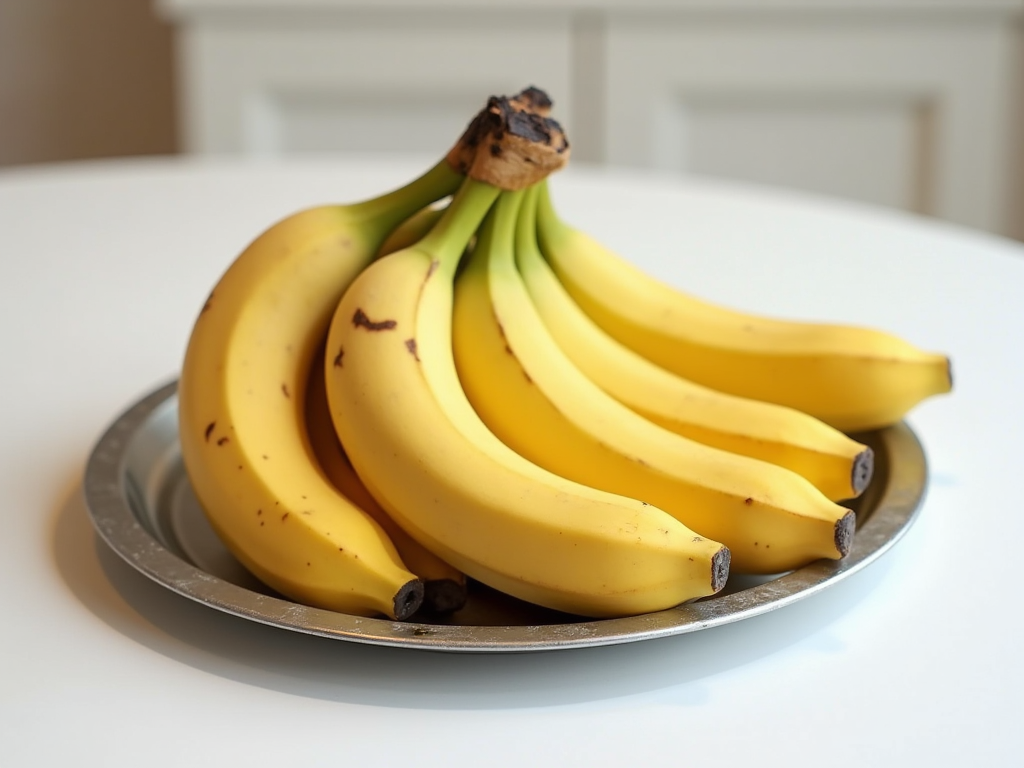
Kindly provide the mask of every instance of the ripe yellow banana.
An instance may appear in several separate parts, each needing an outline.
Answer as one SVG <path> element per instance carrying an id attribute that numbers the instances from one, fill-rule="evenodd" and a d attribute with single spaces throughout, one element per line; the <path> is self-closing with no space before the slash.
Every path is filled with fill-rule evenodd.
<path id="1" fill-rule="evenodd" d="M 597 617 L 635 614 L 664 609 L 717 591 L 724 585 L 729 563 L 729 550 L 694 533 L 660 510 L 644 503 L 581 486 L 537 468 L 499 442 L 480 422 L 462 392 L 451 355 L 452 280 L 463 250 L 500 190 L 471 174 L 437 225 L 417 246 L 388 255 L 367 268 L 346 292 L 329 327 L 326 368 L 328 398 L 337 431 L 361 479 L 390 515 L 418 541 L 470 576 L 516 597 L 563 611 Z M 503 130 L 518 128 L 502 121 Z"/>
<path id="2" fill-rule="evenodd" d="M 469 400 L 488 428 L 516 452 L 559 475 L 607 491 L 641 499 L 663 509 L 692 530 L 725 544 L 731 551 L 734 571 L 773 573 L 795 568 L 817 559 L 843 557 L 852 541 L 855 513 L 828 500 L 804 478 L 779 466 L 702 445 L 658 426 L 621 404 L 588 379 L 559 348 L 534 307 L 515 265 L 516 240 L 535 236 L 532 217 L 517 219 L 523 192 L 504 193 L 484 226 L 468 264 L 456 282 L 452 334 L 456 368 Z"/>
<path id="3" fill-rule="evenodd" d="M 525 235 L 534 228 L 538 187 L 529 189 L 520 214 L 523 236 L 516 240 L 516 263 L 537 312 L 565 355 L 590 379 L 617 400 L 656 424 L 700 443 L 783 466 L 804 476 L 832 501 L 855 498 L 867 487 L 873 472 L 873 455 L 871 449 L 815 418 L 791 408 L 730 395 L 691 382 L 656 365 L 608 335 L 579 308 L 541 255 L 535 237 Z"/>
<path id="4" fill-rule="evenodd" d="M 926 397 L 951 391 L 951 366 L 946 356 L 920 350 L 906 341 L 879 330 L 849 326 L 786 321 L 746 314 L 699 300 L 658 281 L 558 218 L 545 185 L 541 189 L 538 211 L 538 231 L 543 254 L 575 301 L 607 333 L 658 365 L 699 384 L 731 394 L 793 407 L 844 431 L 870 430 L 893 424 Z"/>
<path id="5" fill-rule="evenodd" d="M 212 526 L 239 560 L 268 585 L 298 602 L 349 613 L 406 619 L 421 605 L 423 583 L 407 569 L 378 523 L 336 491 L 317 467 L 304 426 L 304 399 L 311 362 L 344 289 L 373 258 L 389 231 L 420 208 L 451 193 L 462 180 L 445 160 L 404 188 L 364 203 L 319 207 L 290 216 L 267 230 L 243 251 L 218 282 L 196 321 L 188 344 L 179 386 L 179 428 L 183 457 L 188 476 Z"/>
<path id="6" fill-rule="evenodd" d="M 328 403 L 324 375 L 324 350 L 322 344 L 311 367 L 306 396 L 306 425 L 313 454 L 329 481 L 344 497 L 371 516 L 389 537 L 405 566 L 423 581 L 424 589 L 423 609 L 435 614 L 453 613 L 465 606 L 467 599 L 467 583 L 465 575 L 442 560 L 418 543 L 393 521 L 360 481 L 335 432 Z"/>

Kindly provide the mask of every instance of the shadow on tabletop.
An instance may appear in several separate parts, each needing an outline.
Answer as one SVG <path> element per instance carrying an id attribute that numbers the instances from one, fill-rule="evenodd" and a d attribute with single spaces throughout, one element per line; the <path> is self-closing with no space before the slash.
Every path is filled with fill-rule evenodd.
<path id="1" fill-rule="evenodd" d="M 885 560 L 831 587 L 825 594 L 812 596 L 780 610 L 732 624 L 678 636 L 612 646 L 529 653 L 495 654 L 463 654 L 365 645 L 293 632 L 256 623 L 206 607 L 168 590 L 131 568 L 93 532 L 79 482 L 64 500 L 56 514 L 53 547 L 59 572 L 75 596 L 97 617 L 128 638 L 181 663 L 238 682 L 293 695 L 370 706 L 447 710 L 504 709 L 574 705 L 666 691 L 666 702 L 678 706 L 700 706 L 709 696 L 702 679 L 757 661 L 820 632 L 871 593 L 886 576 Z M 838 650 L 825 639 L 816 645 L 827 652 Z"/>

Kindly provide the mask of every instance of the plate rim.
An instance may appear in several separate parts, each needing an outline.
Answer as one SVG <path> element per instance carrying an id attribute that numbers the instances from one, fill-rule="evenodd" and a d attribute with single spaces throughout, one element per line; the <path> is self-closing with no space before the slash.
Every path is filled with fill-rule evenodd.
<path id="1" fill-rule="evenodd" d="M 579 648 L 635 642 L 697 631 L 738 621 L 773 611 L 815 594 L 857 572 L 891 549 L 919 516 L 928 485 L 928 462 L 918 437 L 905 421 L 872 433 L 890 457 L 899 456 L 899 461 L 889 461 L 877 504 L 863 525 L 859 525 L 850 552 L 842 561 L 821 560 L 758 585 L 729 594 L 714 596 L 658 612 L 629 617 L 543 625 L 451 625 L 361 617 L 298 604 L 284 598 L 258 593 L 210 574 L 171 551 L 148 530 L 133 510 L 125 480 L 133 440 L 161 408 L 177 407 L 177 380 L 172 380 L 132 403 L 104 431 L 87 458 L 83 484 L 86 506 L 94 527 L 107 546 L 140 573 L 173 592 L 214 609 L 255 622 L 312 635 L 372 645 L 459 652 L 519 652 Z"/>

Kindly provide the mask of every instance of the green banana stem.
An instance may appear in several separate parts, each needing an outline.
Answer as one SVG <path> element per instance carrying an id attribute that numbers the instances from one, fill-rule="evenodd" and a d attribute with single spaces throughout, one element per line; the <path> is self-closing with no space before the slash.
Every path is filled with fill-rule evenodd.
<path id="1" fill-rule="evenodd" d="M 560 240 L 569 235 L 572 229 L 559 218 L 553 207 L 550 197 L 549 187 L 545 178 L 536 185 L 537 189 L 535 209 L 537 238 L 540 250 L 545 253 Z"/>
<path id="2" fill-rule="evenodd" d="M 470 241 L 501 192 L 498 187 L 466 177 L 442 216 L 431 230 L 417 245 L 417 249 L 431 254 L 438 262 L 438 268 L 453 279 L 460 260 Z"/>
<path id="3" fill-rule="evenodd" d="M 515 269 L 515 230 L 521 204 L 526 198 L 526 190 L 502 192 L 497 201 L 487 214 L 479 230 L 476 243 L 472 250 L 465 272 L 485 272 L 491 269 Z"/>
<path id="4" fill-rule="evenodd" d="M 525 190 L 524 197 L 518 216 L 515 245 L 516 261 L 520 268 L 524 265 L 532 263 L 535 259 L 542 258 L 538 241 L 538 207 L 540 198 L 546 186 L 541 183 Z"/>
<path id="5" fill-rule="evenodd" d="M 517 246 L 517 229 L 525 210 L 524 204 L 527 198 L 527 192 L 533 187 L 522 190 L 503 193 L 494 209 L 493 239 L 487 251 L 491 270 L 515 270 L 515 254 Z"/>
<path id="6" fill-rule="evenodd" d="M 454 170 L 446 159 L 442 159 L 425 173 L 402 187 L 375 198 L 345 206 L 356 218 L 364 222 L 370 244 L 375 252 L 393 230 L 415 213 L 428 205 L 454 193 L 466 178 Z"/>

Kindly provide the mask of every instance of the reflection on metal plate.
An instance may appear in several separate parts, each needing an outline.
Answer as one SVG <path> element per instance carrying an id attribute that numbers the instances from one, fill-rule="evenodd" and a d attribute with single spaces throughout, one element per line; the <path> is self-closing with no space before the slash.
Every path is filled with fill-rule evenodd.
<path id="1" fill-rule="evenodd" d="M 866 493 L 850 505 L 858 512 L 858 528 L 851 551 L 841 562 L 822 560 L 781 576 L 753 578 L 733 575 L 724 592 L 677 608 L 634 617 L 591 621 L 530 605 L 473 582 L 467 606 L 448 618 L 401 622 L 353 616 L 297 604 L 274 593 L 253 577 L 230 555 L 208 525 L 183 468 L 177 436 L 176 385 L 172 382 L 149 395 L 124 412 L 99 440 L 90 457 L 85 476 L 85 497 L 94 525 L 107 544 L 134 568 L 167 588 L 213 608 L 247 619 L 281 628 L 355 642 L 446 651 L 479 652 L 537 651 L 623 643 L 696 631 L 768 612 L 813 594 L 866 566 L 891 547 L 908 528 L 920 508 L 927 480 L 926 456 L 912 431 L 905 424 L 856 436 L 875 450 L 875 477 Z"/>

